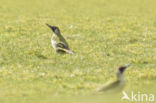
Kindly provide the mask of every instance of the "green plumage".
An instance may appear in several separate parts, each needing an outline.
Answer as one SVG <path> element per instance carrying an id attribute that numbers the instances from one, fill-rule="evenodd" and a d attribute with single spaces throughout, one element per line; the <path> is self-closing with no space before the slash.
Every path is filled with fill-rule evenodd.
<path id="1" fill-rule="evenodd" d="M 53 47 L 56 52 L 62 53 L 66 53 L 73 54 L 72 50 L 71 52 L 69 46 L 67 42 L 63 36 L 62 36 L 60 31 L 58 27 L 49 25 L 50 24 L 47 24 L 48 28 L 49 26 L 53 32 L 53 34 L 51 38 L 51 42 Z"/>

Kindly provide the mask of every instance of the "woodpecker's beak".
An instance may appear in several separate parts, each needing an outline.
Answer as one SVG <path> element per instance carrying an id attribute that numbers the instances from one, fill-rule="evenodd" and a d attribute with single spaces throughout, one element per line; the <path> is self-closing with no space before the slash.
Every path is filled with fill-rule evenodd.
<path id="1" fill-rule="evenodd" d="M 126 64 L 125 66 L 126 68 L 130 66 L 132 64 Z"/>
<path id="2" fill-rule="evenodd" d="M 48 24 L 46 24 L 54 33 L 55 27 Z"/>

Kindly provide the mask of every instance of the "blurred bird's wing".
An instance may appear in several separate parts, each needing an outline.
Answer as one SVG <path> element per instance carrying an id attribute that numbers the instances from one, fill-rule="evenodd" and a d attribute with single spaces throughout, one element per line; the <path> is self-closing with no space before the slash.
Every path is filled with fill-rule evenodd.
<path id="1" fill-rule="evenodd" d="M 106 91 L 111 90 L 119 86 L 120 85 L 120 81 L 116 81 L 108 85 L 106 85 L 97 90 L 97 92 L 102 92 Z"/>

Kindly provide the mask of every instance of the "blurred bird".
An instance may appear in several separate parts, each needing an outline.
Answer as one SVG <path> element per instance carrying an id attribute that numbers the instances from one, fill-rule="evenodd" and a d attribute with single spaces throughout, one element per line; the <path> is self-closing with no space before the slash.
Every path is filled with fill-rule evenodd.
<path id="1" fill-rule="evenodd" d="M 130 66 L 130 64 L 126 64 L 126 65 L 119 67 L 116 69 L 116 74 L 117 80 L 113 82 L 107 84 L 96 91 L 96 93 L 109 92 L 116 92 L 122 90 L 122 88 L 123 88 L 125 83 L 124 76 L 123 74 L 126 69 L 126 68 Z"/>
<path id="2" fill-rule="evenodd" d="M 53 34 L 51 38 L 52 47 L 53 47 L 56 52 L 64 53 L 73 54 L 72 50 L 71 52 L 69 46 L 67 42 L 63 36 L 62 36 L 60 31 L 58 27 L 56 26 L 52 26 L 48 24 L 45 24 L 52 30 Z"/>

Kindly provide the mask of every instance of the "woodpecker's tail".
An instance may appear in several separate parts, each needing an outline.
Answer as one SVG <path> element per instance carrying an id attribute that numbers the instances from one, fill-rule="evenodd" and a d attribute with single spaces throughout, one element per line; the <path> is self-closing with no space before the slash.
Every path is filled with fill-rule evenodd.
<path id="1" fill-rule="evenodd" d="M 73 55 L 74 53 L 72 51 L 62 48 L 59 47 L 59 49 L 58 47 L 56 51 L 58 52 L 67 53 Z"/>
<path id="2" fill-rule="evenodd" d="M 72 55 L 74 54 L 72 51 L 68 50 L 66 52 Z"/>

